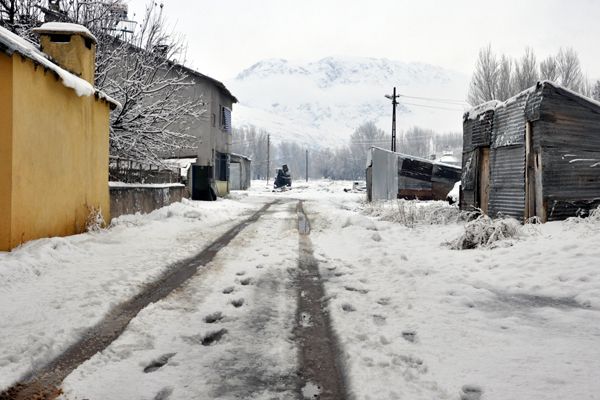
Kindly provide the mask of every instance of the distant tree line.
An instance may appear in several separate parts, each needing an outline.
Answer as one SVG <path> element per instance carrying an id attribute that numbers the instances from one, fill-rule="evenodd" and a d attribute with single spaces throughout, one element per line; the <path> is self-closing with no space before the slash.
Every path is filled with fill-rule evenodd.
<path id="1" fill-rule="evenodd" d="M 476 105 L 492 100 L 498 100 L 503 101 L 534 85 L 541 80 L 550 80 L 567 88 L 597 100 L 600 100 L 600 81 L 590 82 L 583 72 L 577 52 L 572 48 L 561 48 L 556 55 L 551 55 L 539 62 L 532 48 L 526 48 L 522 58 L 514 59 L 504 54 L 499 56 L 493 52 L 491 44 L 479 50 L 477 62 L 470 84 L 467 101 L 472 105 Z"/>
<path id="2" fill-rule="evenodd" d="M 391 136 L 380 129 L 371 121 L 367 121 L 356 128 L 346 144 L 334 149 L 328 148 L 313 149 L 292 141 L 278 140 L 275 136 L 271 136 L 269 177 L 274 178 L 275 169 L 286 163 L 291 170 L 293 179 L 301 179 L 305 178 L 306 158 L 306 150 L 309 154 L 309 178 L 318 178 L 364 180 L 368 149 L 373 146 L 389 149 L 391 145 Z M 439 157 L 445 152 L 450 152 L 459 157 L 462 150 L 462 133 L 458 132 L 439 134 L 434 131 L 417 127 L 413 127 L 398 134 L 397 139 L 397 151 L 419 157 L 429 158 L 433 155 Z M 249 156 L 252 160 L 252 179 L 265 179 L 267 172 L 267 138 L 270 132 L 251 126 L 233 129 L 232 152 Z"/>

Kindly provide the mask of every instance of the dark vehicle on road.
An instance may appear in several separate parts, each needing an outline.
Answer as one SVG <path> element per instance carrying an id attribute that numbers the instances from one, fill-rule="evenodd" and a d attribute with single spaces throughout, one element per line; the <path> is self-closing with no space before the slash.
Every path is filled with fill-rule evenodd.
<path id="1" fill-rule="evenodd" d="M 291 188 L 292 182 L 291 176 L 290 173 L 288 166 L 284 164 L 281 169 L 277 169 L 277 174 L 274 183 L 274 187 L 275 189 L 284 188 Z"/>

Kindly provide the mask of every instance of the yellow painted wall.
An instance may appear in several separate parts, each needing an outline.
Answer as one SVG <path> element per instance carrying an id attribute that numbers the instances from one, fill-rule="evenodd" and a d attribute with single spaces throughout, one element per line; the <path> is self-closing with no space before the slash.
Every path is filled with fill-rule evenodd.
<path id="1" fill-rule="evenodd" d="M 12 71 L 12 58 L 0 51 L 0 250 L 6 250 L 10 248 L 11 214 L 11 193 L 10 189 L 12 180 Z"/>
<path id="2" fill-rule="evenodd" d="M 12 158 L 12 215 L 10 248 L 32 239 L 53 236 L 63 236 L 83 232 L 90 207 L 100 207 L 107 222 L 110 217 L 110 206 L 108 185 L 109 105 L 90 96 L 78 97 L 73 89 L 67 88 L 53 73 L 33 64 L 30 60 L 14 55 L 12 76 L 14 86 L 12 119 L 13 139 Z"/>
<path id="3" fill-rule="evenodd" d="M 47 54 L 60 65 L 64 68 L 92 84 L 94 83 L 96 44 L 91 42 L 90 48 L 86 48 L 84 36 L 76 34 L 70 35 L 70 42 L 53 42 L 50 35 L 46 34 L 40 34 L 40 46 L 42 51 Z"/>

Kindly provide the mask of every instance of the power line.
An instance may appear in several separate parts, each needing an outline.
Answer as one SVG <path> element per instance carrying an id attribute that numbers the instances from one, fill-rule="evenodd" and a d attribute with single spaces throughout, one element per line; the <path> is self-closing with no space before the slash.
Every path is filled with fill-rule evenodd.
<path id="1" fill-rule="evenodd" d="M 461 100 L 442 98 L 420 97 L 418 96 L 400 95 L 401 97 L 413 99 L 429 101 L 443 103 L 462 105 L 468 105 L 467 101 Z"/>
<path id="2" fill-rule="evenodd" d="M 455 108 L 451 108 L 436 106 L 426 105 L 414 103 L 406 102 L 401 102 L 400 104 L 406 105 L 410 105 L 414 106 L 427 108 L 444 110 L 451 111 L 457 111 L 464 112 L 464 110 L 462 109 Z"/>

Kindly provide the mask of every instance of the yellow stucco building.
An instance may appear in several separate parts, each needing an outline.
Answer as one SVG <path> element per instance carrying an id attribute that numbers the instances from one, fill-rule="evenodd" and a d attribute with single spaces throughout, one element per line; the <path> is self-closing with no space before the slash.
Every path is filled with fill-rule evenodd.
<path id="1" fill-rule="evenodd" d="M 109 112 L 118 104 L 94 89 L 95 38 L 83 27 L 71 24 L 49 23 L 36 30 L 40 37 L 41 51 L 30 43 L 0 27 L 0 251 L 7 251 L 29 240 L 44 237 L 70 235 L 84 231 L 91 209 L 100 209 L 106 222 L 110 219 L 108 177 L 109 143 Z"/>

